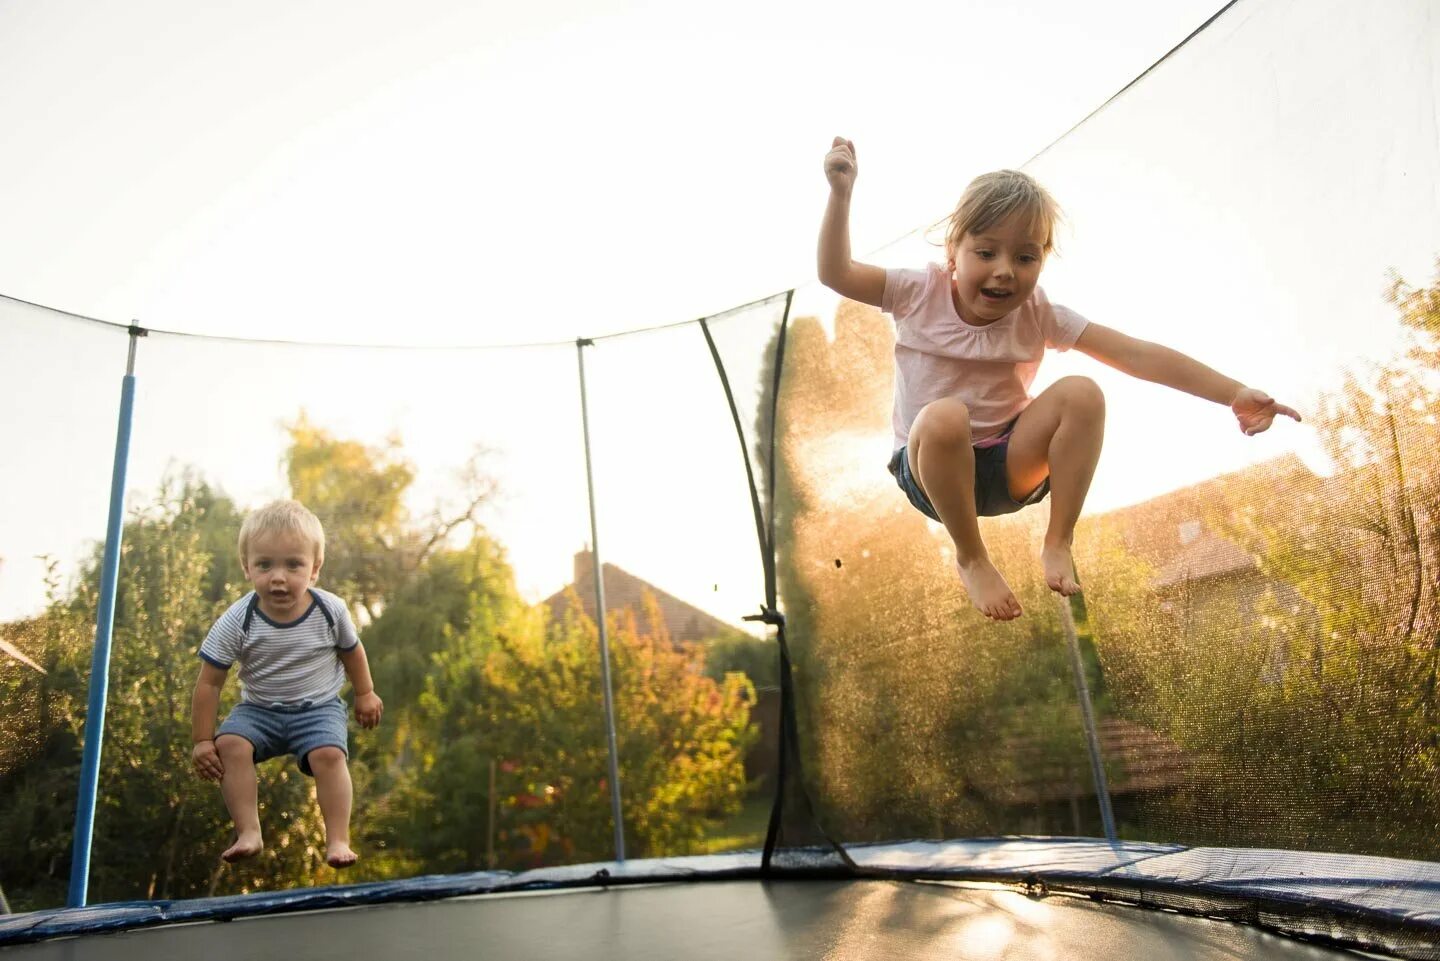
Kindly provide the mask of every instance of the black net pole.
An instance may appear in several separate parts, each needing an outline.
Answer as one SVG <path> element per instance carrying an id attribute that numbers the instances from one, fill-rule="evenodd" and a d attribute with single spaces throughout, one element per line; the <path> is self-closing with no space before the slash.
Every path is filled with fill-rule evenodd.
<path id="1" fill-rule="evenodd" d="M 746 621 L 759 621 L 775 627 L 778 646 L 781 700 L 776 793 L 768 825 L 761 866 L 762 873 L 769 873 L 781 826 L 786 789 L 793 778 L 797 790 L 804 799 L 811 820 L 848 867 L 856 867 L 842 848 L 820 829 L 804 786 L 800 762 L 791 658 L 786 637 L 784 615 L 779 611 L 775 556 L 775 431 L 786 334 L 794 293 L 788 292 L 776 344 L 773 379 L 770 386 L 769 433 L 767 449 L 767 501 L 762 507 L 744 429 L 725 367 L 706 320 L 702 318 L 699 323 L 714 361 L 739 439 L 754 515 L 764 574 L 764 603 L 759 614 L 745 617 Z"/>

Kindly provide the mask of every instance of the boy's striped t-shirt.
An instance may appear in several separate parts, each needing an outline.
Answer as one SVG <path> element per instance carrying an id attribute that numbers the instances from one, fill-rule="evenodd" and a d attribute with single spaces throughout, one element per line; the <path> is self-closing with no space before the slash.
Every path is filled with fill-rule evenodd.
<path id="1" fill-rule="evenodd" d="M 346 677 L 338 652 L 354 648 L 360 641 L 345 604 L 339 597 L 324 590 L 310 588 L 311 603 L 303 615 L 287 623 L 276 623 L 260 611 L 258 595 L 252 591 L 227 609 L 215 623 L 200 648 L 199 657 L 224 671 L 238 663 L 243 702 L 268 707 L 290 707 L 319 703 L 337 697 Z"/>

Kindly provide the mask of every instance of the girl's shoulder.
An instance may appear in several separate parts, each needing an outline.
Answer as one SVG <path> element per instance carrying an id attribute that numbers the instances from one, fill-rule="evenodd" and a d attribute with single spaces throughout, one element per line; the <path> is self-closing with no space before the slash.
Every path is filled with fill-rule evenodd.
<path id="1" fill-rule="evenodd" d="M 1023 308 L 1034 325 L 1045 338 L 1047 345 L 1063 351 L 1073 346 L 1089 322 L 1087 318 L 1071 308 L 1051 302 L 1042 288 L 1037 286 Z"/>
<path id="2" fill-rule="evenodd" d="M 1034 309 L 1050 309 L 1051 303 L 1043 287 L 1037 284 L 1024 305 Z"/>
<path id="3" fill-rule="evenodd" d="M 1044 326 L 1052 322 L 1054 315 L 1054 306 L 1049 299 L 1043 287 L 1037 284 L 1027 299 L 1017 308 L 1017 312 L 1030 322 Z"/>
<path id="4" fill-rule="evenodd" d="M 902 287 L 921 289 L 948 285 L 948 273 L 944 265 L 931 262 L 919 267 L 894 267 L 886 269 L 887 283 Z"/>
<path id="5" fill-rule="evenodd" d="M 886 268 L 886 282 L 881 304 L 882 310 L 896 316 L 897 320 L 920 310 L 924 304 L 939 293 L 943 293 L 948 297 L 949 281 L 947 269 L 943 265 L 931 262 L 920 267 L 908 268 Z"/>

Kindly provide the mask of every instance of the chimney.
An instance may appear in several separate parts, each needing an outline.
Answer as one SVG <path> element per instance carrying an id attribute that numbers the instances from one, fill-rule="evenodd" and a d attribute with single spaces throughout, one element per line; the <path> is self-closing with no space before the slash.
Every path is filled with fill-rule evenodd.
<path id="1" fill-rule="evenodd" d="M 588 545 L 574 555 L 573 564 L 573 582 L 577 589 L 587 586 L 593 587 L 594 569 L 594 556 Z"/>
<path id="2" fill-rule="evenodd" d="M 1179 538 L 1180 544 L 1184 546 L 1191 544 L 1200 537 L 1201 529 L 1201 523 L 1197 520 L 1188 520 L 1178 525 Z"/>
<path id="3" fill-rule="evenodd" d="M 595 617 L 597 609 L 595 585 L 595 562 L 594 555 L 588 545 L 574 555 L 573 565 L 574 575 L 573 586 L 581 601 L 582 607 L 587 616 Z"/>

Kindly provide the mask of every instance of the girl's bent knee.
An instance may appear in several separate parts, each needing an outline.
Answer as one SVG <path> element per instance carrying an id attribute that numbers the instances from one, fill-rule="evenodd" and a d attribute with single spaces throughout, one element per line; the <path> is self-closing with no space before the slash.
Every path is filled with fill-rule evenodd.
<path id="1" fill-rule="evenodd" d="M 971 433 L 969 413 L 963 402 L 954 398 L 943 398 L 926 405 L 915 418 L 910 433 L 910 443 L 927 442 L 953 443 L 968 446 L 971 441 Z"/>
<path id="2" fill-rule="evenodd" d="M 1065 387 L 1068 404 L 1089 413 L 1103 413 L 1105 408 L 1105 398 L 1102 390 L 1094 380 L 1086 376 L 1072 375 L 1061 379 L 1058 383 Z"/>

